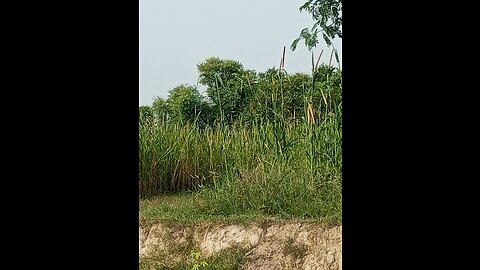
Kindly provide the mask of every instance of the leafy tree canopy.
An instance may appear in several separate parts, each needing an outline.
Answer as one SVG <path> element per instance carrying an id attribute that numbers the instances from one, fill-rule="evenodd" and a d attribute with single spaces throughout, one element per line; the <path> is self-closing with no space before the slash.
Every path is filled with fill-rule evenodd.
<path id="1" fill-rule="evenodd" d="M 237 61 L 220 59 L 216 57 L 210 57 L 203 62 L 197 65 L 199 76 L 199 82 L 207 87 L 206 91 L 209 98 L 213 101 L 215 114 L 219 114 L 228 121 L 231 122 L 240 115 L 248 101 L 251 94 L 256 77 L 256 73 L 251 70 L 244 70 L 243 65 Z"/>
<path id="2" fill-rule="evenodd" d="M 318 44 L 318 34 L 321 33 L 328 47 L 331 45 L 331 40 L 337 37 L 342 38 L 342 0 L 309 0 L 302 5 L 299 9 L 300 11 L 306 11 L 310 13 L 315 24 L 310 28 L 304 28 L 297 39 L 295 39 L 291 45 L 291 50 L 295 50 L 299 41 L 304 39 L 306 47 L 310 50 Z"/>
<path id="3" fill-rule="evenodd" d="M 169 95 L 166 101 L 168 107 L 168 111 L 170 112 L 173 119 L 183 122 L 187 121 L 193 121 L 200 112 L 202 105 L 202 99 L 200 94 L 198 90 L 195 86 L 191 86 L 187 84 L 183 84 L 176 87 L 169 91 Z M 161 101 L 159 101 L 158 105 L 161 106 Z"/>

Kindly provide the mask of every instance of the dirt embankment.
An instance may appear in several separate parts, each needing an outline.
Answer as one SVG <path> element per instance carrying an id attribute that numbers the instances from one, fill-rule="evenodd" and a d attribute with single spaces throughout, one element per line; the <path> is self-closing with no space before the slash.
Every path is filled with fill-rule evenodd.
<path id="1" fill-rule="evenodd" d="M 201 253 L 203 260 L 207 262 L 212 261 L 217 255 L 231 250 L 236 252 L 240 251 L 239 268 L 249 270 L 260 269 L 342 269 L 342 226 L 324 226 L 319 224 L 294 221 L 284 221 L 269 223 L 241 225 L 204 223 L 204 224 L 186 226 L 163 223 L 147 226 L 139 226 L 139 251 L 140 261 L 155 261 L 157 266 L 150 265 L 147 269 L 154 268 L 165 269 L 174 268 L 180 264 L 189 265 L 193 264 L 192 250 Z"/>

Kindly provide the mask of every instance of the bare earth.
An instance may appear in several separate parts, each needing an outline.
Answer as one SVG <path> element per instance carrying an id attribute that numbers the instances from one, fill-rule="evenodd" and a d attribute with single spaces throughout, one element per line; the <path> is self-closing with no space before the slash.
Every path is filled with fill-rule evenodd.
<path id="1" fill-rule="evenodd" d="M 242 269 L 254 270 L 289 269 L 304 269 L 308 270 L 321 269 L 342 269 L 342 226 L 327 227 L 319 224 L 295 221 L 282 221 L 267 225 L 263 224 L 238 225 L 216 224 L 209 223 L 187 226 L 170 226 L 165 223 L 158 223 L 152 226 L 139 226 L 139 252 L 140 260 L 152 258 L 164 258 L 164 265 L 190 259 L 179 253 L 180 247 L 185 246 L 197 248 L 207 260 L 219 252 L 234 248 L 242 248 L 246 251 L 242 261 Z"/>

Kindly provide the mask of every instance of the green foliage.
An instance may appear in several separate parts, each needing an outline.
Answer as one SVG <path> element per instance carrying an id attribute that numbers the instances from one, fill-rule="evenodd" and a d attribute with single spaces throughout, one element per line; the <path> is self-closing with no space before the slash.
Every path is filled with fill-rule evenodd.
<path id="1" fill-rule="evenodd" d="M 291 90 L 285 88 L 285 82 L 284 78 L 286 78 L 285 74 L 279 72 L 279 70 L 274 67 L 264 72 L 258 73 L 254 90 L 247 106 L 247 111 L 245 111 L 244 116 L 245 120 L 251 121 L 260 119 L 261 120 L 267 120 L 265 119 L 273 120 L 278 114 L 283 116 L 286 108 L 284 106 L 285 98 Z"/>
<path id="2" fill-rule="evenodd" d="M 167 103 L 164 99 L 160 97 L 156 97 L 153 102 L 152 107 L 153 114 L 157 120 L 162 122 L 162 123 L 168 120 L 169 112 L 168 104 Z"/>
<path id="3" fill-rule="evenodd" d="M 200 251 L 196 251 L 192 250 L 191 253 L 191 257 L 193 260 L 193 264 L 191 270 L 195 270 L 204 269 L 209 265 L 202 257 L 202 255 Z"/>
<path id="4" fill-rule="evenodd" d="M 223 60 L 216 57 L 210 57 L 203 62 L 197 65 L 198 70 L 199 74 L 199 82 L 204 85 L 208 87 L 213 89 L 217 87 L 219 82 L 217 76 L 219 76 L 222 81 L 226 83 L 230 80 L 234 79 L 236 74 L 238 75 L 243 72 L 243 65 L 237 61 L 231 60 Z M 215 93 L 208 94 L 215 100 Z"/>
<path id="5" fill-rule="evenodd" d="M 212 113 L 216 114 L 216 119 L 220 118 L 222 122 L 229 123 L 233 123 L 242 112 L 247 104 L 252 92 L 256 75 L 254 71 L 248 70 L 244 70 L 242 64 L 233 60 L 223 60 L 216 57 L 210 57 L 203 62 L 197 65 L 199 76 L 199 82 L 207 87 L 207 95 L 213 102 Z"/>
<path id="6" fill-rule="evenodd" d="M 291 120 L 300 120 L 299 115 L 300 117 L 304 114 L 305 108 L 306 96 L 311 90 L 311 76 L 303 73 L 296 73 L 285 77 L 281 84 L 283 96 L 282 99 L 282 110 L 284 117 L 285 117 Z"/>
<path id="7" fill-rule="evenodd" d="M 294 121 L 301 121 L 307 108 L 308 102 L 314 102 L 318 103 L 322 98 L 318 85 L 313 89 L 312 76 L 302 73 L 297 73 L 289 75 L 281 73 L 275 68 L 271 68 L 265 72 L 258 74 L 254 92 L 247 107 L 248 109 L 244 114 L 244 118 L 249 120 L 258 119 L 264 120 L 267 119 L 274 121 L 275 117 L 282 117 L 289 122 Z M 317 84 L 328 78 L 325 75 L 325 68 L 321 66 L 317 69 L 316 76 L 316 80 Z M 339 82 L 331 83 L 333 88 L 339 89 Z"/>
<path id="8" fill-rule="evenodd" d="M 140 106 L 139 109 L 139 120 L 141 124 L 144 124 L 153 122 L 153 111 L 151 107 L 149 106 Z"/>
<path id="9" fill-rule="evenodd" d="M 176 87 L 170 91 L 166 103 L 170 114 L 170 118 L 175 121 L 182 123 L 193 123 L 201 113 L 204 106 L 202 98 L 196 87 L 188 85 L 183 84 Z"/>
<path id="10" fill-rule="evenodd" d="M 342 38 L 342 0 L 309 0 L 302 5 L 299 9 L 301 11 L 306 11 L 310 13 L 315 24 L 310 28 L 303 28 L 298 38 L 293 41 L 290 49 L 295 50 L 299 41 L 303 39 L 307 48 L 310 50 L 318 44 L 318 34 L 321 33 L 328 47 L 331 45 L 331 40 L 337 37 Z"/>

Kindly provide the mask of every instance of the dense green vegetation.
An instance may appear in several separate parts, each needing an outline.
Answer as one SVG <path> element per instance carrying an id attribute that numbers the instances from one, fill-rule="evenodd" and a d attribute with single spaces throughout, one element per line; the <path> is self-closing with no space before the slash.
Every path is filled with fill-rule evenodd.
<path id="1" fill-rule="evenodd" d="M 312 64 L 312 74 L 288 74 L 283 67 L 270 69 L 260 73 L 245 69 L 238 61 L 209 58 L 198 65 L 199 82 L 207 87 L 205 95 L 201 94 L 195 86 L 181 85 L 171 90 L 167 99 L 157 98 L 151 106 L 140 106 L 139 146 L 140 164 L 140 196 L 147 199 L 157 195 L 179 193 L 190 193 L 198 204 L 195 208 L 208 216 L 249 215 L 269 215 L 285 217 L 322 218 L 337 220 L 341 219 L 342 174 L 342 69 L 328 65 Z"/>

